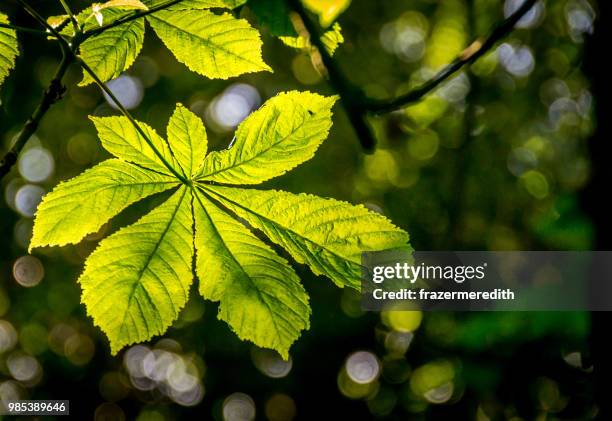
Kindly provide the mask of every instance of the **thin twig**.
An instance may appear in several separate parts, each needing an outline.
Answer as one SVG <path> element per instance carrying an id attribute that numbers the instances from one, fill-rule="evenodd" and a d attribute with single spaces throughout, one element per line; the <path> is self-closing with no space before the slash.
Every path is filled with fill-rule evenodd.
<path id="1" fill-rule="evenodd" d="M 69 6 L 66 2 L 65 0 L 59 0 L 66 13 L 69 17 L 70 21 L 71 21 L 75 31 L 75 33 L 80 33 L 81 29 L 77 20 L 75 16 Z"/>
<path id="2" fill-rule="evenodd" d="M 189 184 L 189 182 L 185 176 L 177 172 L 174 168 L 165 158 L 153 143 L 152 141 L 125 107 L 116 97 L 112 91 L 80 57 L 77 57 L 77 61 L 86 73 L 87 72 L 95 82 L 111 99 L 119 110 L 129 121 L 132 125 L 143 138 L 149 146 L 170 172 L 185 184 Z"/>
<path id="3" fill-rule="evenodd" d="M 84 39 L 97 35 L 107 30 L 125 23 L 141 18 L 161 10 L 167 9 L 167 8 L 179 3 L 184 0 L 171 0 L 166 2 L 150 8 L 147 10 L 137 12 L 133 14 L 127 15 L 116 20 L 110 23 L 88 31 L 84 32 Z"/>
<path id="4" fill-rule="evenodd" d="M 322 61 L 327 71 L 329 82 L 339 95 L 341 102 L 354 129 L 361 143 L 362 147 L 366 150 L 373 150 L 375 145 L 375 138 L 370 127 L 366 121 L 366 117 L 361 107 L 363 100 L 363 93 L 351 84 L 350 84 L 329 53 L 322 42 L 320 34 L 315 25 L 309 18 L 301 0 L 289 0 L 291 7 L 300 17 L 306 30 L 310 36 L 310 42 L 318 51 Z"/>
<path id="5" fill-rule="evenodd" d="M 18 32 L 21 32 L 33 34 L 41 36 L 47 37 L 50 35 L 46 32 L 41 30 L 24 27 L 9 24 L 1 23 L 0 24 L 0 28 L 5 28 L 14 30 Z"/>
<path id="6" fill-rule="evenodd" d="M 411 103 L 417 102 L 458 71 L 465 66 L 471 64 L 481 57 L 493 47 L 499 40 L 503 38 L 511 32 L 516 24 L 535 4 L 538 0 L 526 0 L 515 12 L 495 27 L 484 41 L 476 41 L 451 63 L 443 68 L 442 70 L 429 80 L 408 93 L 390 101 L 367 101 L 363 106 L 364 109 L 375 114 L 379 114 L 388 113 Z"/>
<path id="7" fill-rule="evenodd" d="M 72 55 L 72 51 L 69 44 L 59 32 L 51 25 L 34 9 L 23 0 L 16 0 L 35 20 L 49 31 L 54 37 L 58 39 L 64 55 Z"/>
<path id="8" fill-rule="evenodd" d="M 61 99 L 65 91 L 62 80 L 69 66 L 74 59 L 74 55 L 64 55 L 53 78 L 44 93 L 41 102 L 24 126 L 11 148 L 0 161 L 0 180 L 7 174 L 17 161 L 19 154 L 29 139 L 36 131 L 43 117 L 52 105 Z"/>

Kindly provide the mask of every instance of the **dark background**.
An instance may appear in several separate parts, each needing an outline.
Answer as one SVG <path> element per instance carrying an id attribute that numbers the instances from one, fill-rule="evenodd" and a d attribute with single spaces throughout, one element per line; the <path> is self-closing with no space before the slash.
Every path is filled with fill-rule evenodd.
<path id="1" fill-rule="evenodd" d="M 205 394 L 191 408 L 172 401 L 162 383 L 151 391 L 139 390 L 129 377 L 122 355 L 111 358 L 106 338 L 83 312 L 76 281 L 84 259 L 101 237 L 90 238 L 77 245 L 38 251 L 34 254 L 46 272 L 41 283 L 28 289 L 14 279 L 13 264 L 26 253 L 29 218 L 15 203 L 15 192 L 25 185 L 40 185 L 46 190 L 109 156 L 100 147 L 87 115 L 113 112 L 96 87 L 78 88 L 79 72 L 75 67 L 67 76 L 67 97 L 50 111 L 29 148 L 42 148 L 52 155 L 55 169 L 41 182 L 28 181 L 28 168 L 16 169 L 2 181 L 0 279 L 0 365 L 0 395 L 15 391 L 23 399 L 71 399 L 71 413 L 81 419 L 211 419 L 221 419 L 228 396 L 240 391 L 252 397 L 258 419 L 371 419 L 549 419 L 589 419 L 597 417 L 608 396 L 610 346 L 605 341 L 610 319 L 605 313 L 426 313 L 416 327 L 413 314 L 402 317 L 359 312 L 358 294 L 337 289 L 328 279 L 314 277 L 304 266 L 294 265 L 312 298 L 312 326 L 292 348 L 292 369 L 285 378 L 275 379 L 258 370 L 252 344 L 240 342 L 224 323 L 216 320 L 216 305 L 193 295 L 179 323 L 164 336 L 174 342 L 153 340 L 148 346 L 193 362 Z M 604 62 L 609 43 L 606 2 L 548 0 L 538 17 L 503 40 L 503 44 L 427 98 L 401 111 L 369 119 L 379 144 L 375 154 L 365 155 L 341 107 L 336 106 L 333 131 L 313 160 L 265 186 L 364 203 L 383 213 L 409 232 L 416 250 L 570 250 L 609 249 L 609 124 L 603 91 L 608 79 Z M 334 57 L 348 81 L 378 100 L 404 93 L 459 54 L 476 37 L 504 18 L 504 0 L 434 0 L 373 2 L 354 0 L 338 18 L 346 40 Z M 276 73 L 247 75 L 228 81 L 208 80 L 190 72 L 173 58 L 150 30 L 138 63 L 126 73 L 141 83 L 143 98 L 131 112 L 162 133 L 176 102 L 182 102 L 204 118 L 212 149 L 227 147 L 234 129 L 220 127 L 241 108 L 226 96 L 238 82 L 252 86 L 262 101 L 280 91 L 296 89 L 332 94 L 335 90 L 320 77 L 307 51 L 297 51 L 283 45 L 263 28 L 264 58 Z M 24 34 L 17 67 L 1 88 L 0 137 L 6 147 L 34 108 L 60 54 L 56 46 Z M 347 377 L 346 357 L 363 349 L 377 357 L 382 371 L 375 381 L 359 387 Z M 131 207 L 112 221 L 104 235 L 134 221 L 162 197 L 156 197 Z M 29 381 L 16 380 L 14 362 L 25 355 L 35 358 L 39 373 Z M 35 23 L 6 1 L 0 7 L 17 24 L 35 27 Z M 410 347 L 398 350 L 388 338 L 403 330 L 404 337 L 414 334 Z M 56 2 L 31 1 L 32 6 L 49 15 L 62 13 Z M 453 391 L 438 403 L 426 391 L 443 392 L 450 383 Z M 238 12 L 258 26 L 248 6 Z"/>

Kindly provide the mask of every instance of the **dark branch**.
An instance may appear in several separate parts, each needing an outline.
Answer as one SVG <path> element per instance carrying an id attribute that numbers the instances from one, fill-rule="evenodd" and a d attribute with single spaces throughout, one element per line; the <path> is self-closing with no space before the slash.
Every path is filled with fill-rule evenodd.
<path id="1" fill-rule="evenodd" d="M 167 8 L 179 3 L 184 0 L 170 0 L 166 2 L 150 8 L 147 10 L 141 11 L 125 16 L 114 21 L 110 23 L 88 31 L 84 32 L 84 39 L 97 35 L 107 30 L 125 23 L 141 18 L 161 10 L 167 9 Z"/>
<path id="2" fill-rule="evenodd" d="M 73 25 L 75 32 L 75 33 L 79 33 L 81 29 L 80 28 L 77 20 L 75 16 L 69 6 L 66 2 L 65 0 L 59 0 L 61 4 Z"/>
<path id="3" fill-rule="evenodd" d="M 6 175 L 17 161 L 19 154 L 29 139 L 36 131 L 42 119 L 51 106 L 61 99 L 65 91 L 62 80 L 69 66 L 75 57 L 71 55 L 65 55 L 48 87 L 44 92 L 42 100 L 19 134 L 15 142 L 9 150 L 0 161 L 0 179 Z"/>
<path id="4" fill-rule="evenodd" d="M 420 86 L 408 93 L 390 101 L 369 101 L 364 104 L 364 109 L 375 114 L 380 114 L 390 112 L 402 107 L 411 103 L 417 102 L 458 71 L 465 66 L 473 63 L 494 47 L 495 44 L 511 32 L 518 21 L 533 7 L 537 0 L 526 0 L 514 13 L 495 27 L 484 41 L 476 41 L 451 63 L 445 67 L 437 74 L 432 78 Z"/>
<path id="5" fill-rule="evenodd" d="M 24 27 L 13 25 L 10 24 L 0 23 L 0 28 L 5 28 L 14 30 L 18 32 L 21 32 L 33 34 L 41 36 L 48 37 L 49 33 L 46 32 L 41 30 Z"/>
<path id="6" fill-rule="evenodd" d="M 16 0 L 36 21 L 44 27 L 45 27 L 47 31 L 60 41 L 62 48 L 67 47 L 67 43 L 61 34 L 42 17 L 39 13 L 23 0 Z"/>
<path id="7" fill-rule="evenodd" d="M 366 120 L 366 117 L 360 104 L 363 104 L 363 95 L 360 90 L 356 89 L 345 77 L 321 41 L 321 36 L 316 26 L 310 19 L 300 0 L 289 0 L 291 7 L 300 17 L 310 37 L 310 42 L 319 52 L 321 60 L 327 71 L 329 82 L 339 95 L 342 104 L 363 148 L 368 151 L 373 150 L 376 142 L 371 129 Z"/>

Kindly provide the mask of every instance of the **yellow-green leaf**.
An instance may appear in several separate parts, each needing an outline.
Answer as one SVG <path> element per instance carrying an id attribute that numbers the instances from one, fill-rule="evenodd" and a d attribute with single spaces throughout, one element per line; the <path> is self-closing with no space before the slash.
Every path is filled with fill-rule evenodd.
<path id="1" fill-rule="evenodd" d="M 296 194 L 280 191 L 266 191 L 207 185 L 205 190 L 241 218 L 245 219 L 250 225 L 260 230 L 274 242 L 286 249 L 297 262 L 308 264 L 315 274 L 327 276 L 339 286 L 348 286 L 358 289 L 360 285 L 361 271 L 361 253 L 369 251 L 378 251 L 396 249 L 408 249 L 408 234 L 395 226 L 383 216 L 373 212 L 362 206 L 355 206 L 348 203 L 306 194 Z"/>
<path id="2" fill-rule="evenodd" d="M 194 202 L 194 212 L 196 232 L 196 270 L 200 283 L 199 290 L 204 297 L 216 301 L 220 301 L 219 318 L 227 322 L 241 339 L 249 340 L 259 346 L 274 349 L 286 359 L 291 345 L 299 336 L 301 331 L 308 328 L 310 311 L 307 295 L 293 269 L 280 257 L 237 221 L 218 208 L 201 193 L 196 190 Z"/>
<path id="3" fill-rule="evenodd" d="M 90 117 L 94 124 L 97 130 L 103 147 L 112 154 L 121 159 L 167 175 L 171 175 L 170 171 L 141 134 L 135 128 L 126 117 Z M 179 169 L 166 141 L 159 136 L 151 127 L 143 123 L 137 123 L 150 140 L 157 150 L 166 161 L 171 164 L 174 169 Z"/>
<path id="4" fill-rule="evenodd" d="M 16 32 L 12 29 L 0 27 L 0 86 L 8 75 L 10 70 L 14 67 L 16 58 L 19 52 Z M 0 12 L 0 23 L 9 24 L 8 17 Z"/>
<path id="5" fill-rule="evenodd" d="M 145 4 L 138 0 L 110 0 L 104 3 L 95 3 L 92 5 L 92 9 L 94 12 L 106 9 L 115 8 L 125 10 L 148 10 L 148 8 Z"/>
<path id="6" fill-rule="evenodd" d="M 247 73 L 262 71 L 271 71 L 270 67 L 264 63 L 261 57 L 261 50 L 262 44 L 258 31 L 251 27 L 246 20 L 238 19 L 227 13 L 218 15 L 206 10 L 177 10 L 167 11 L 163 10 L 146 17 L 156 33 L 177 59 L 193 71 L 210 78 L 218 78 L 225 79 Z"/>
<path id="7" fill-rule="evenodd" d="M 186 108 L 180 104 L 178 104 L 168 124 L 167 131 L 168 141 L 176 159 L 186 175 L 191 176 L 196 171 L 206 155 L 207 149 L 207 135 L 202 120 Z"/>
<path id="8" fill-rule="evenodd" d="M 168 10 L 207 9 L 215 8 L 226 9 L 233 9 L 244 4 L 248 0 L 183 0 L 169 7 Z M 150 6 L 156 6 L 164 3 L 168 0 L 149 0 L 145 2 Z"/>
<path id="9" fill-rule="evenodd" d="M 146 197 L 179 185 L 176 178 L 150 171 L 117 159 L 111 159 L 101 163 L 78 176 L 59 184 L 49 193 L 44 196 L 37 209 L 30 248 L 75 243 L 79 242 L 85 235 L 96 232 L 110 219 L 131 204 Z"/>
<path id="10" fill-rule="evenodd" d="M 89 66 L 100 79 L 105 82 L 117 77 L 126 70 L 133 64 L 141 50 L 144 42 L 145 27 L 143 19 L 138 19 L 114 27 L 106 30 L 98 35 L 91 37 L 84 41 L 80 47 L 80 56 Z M 93 78 L 87 73 L 84 73 L 83 79 L 78 85 L 83 86 L 93 82 Z"/>
<path id="11" fill-rule="evenodd" d="M 333 56 L 339 45 L 341 45 L 344 41 L 341 29 L 340 24 L 334 23 L 332 27 L 321 35 L 321 42 L 328 53 Z M 293 48 L 310 51 L 313 47 L 309 38 L 300 35 L 298 36 L 280 36 L 279 39 L 287 45 Z"/>
<path id="12" fill-rule="evenodd" d="M 116 354 L 121 348 L 132 343 L 145 341 L 164 332 L 170 326 L 186 303 L 193 278 L 192 273 L 193 243 L 192 231 L 191 196 L 183 186 L 172 197 L 134 224 L 118 231 L 103 241 L 87 260 L 85 269 L 79 280 L 83 290 L 82 301 L 86 306 L 88 313 L 109 338 L 112 353 Z"/>
<path id="13" fill-rule="evenodd" d="M 211 152 L 205 160 L 197 178 L 201 180 L 232 184 L 257 184 L 282 174 L 310 159 L 327 136 L 331 126 L 331 109 L 337 98 L 323 96 L 307 92 L 290 91 L 292 92 L 282 93 L 267 101 L 262 108 L 252 114 L 239 125 L 236 134 L 236 139 L 232 148 L 219 152 Z"/>

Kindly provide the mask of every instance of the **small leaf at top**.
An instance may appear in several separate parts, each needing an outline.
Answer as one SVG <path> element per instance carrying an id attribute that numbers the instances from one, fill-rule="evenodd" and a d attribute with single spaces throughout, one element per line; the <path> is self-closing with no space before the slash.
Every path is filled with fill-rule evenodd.
<path id="1" fill-rule="evenodd" d="M 211 152 L 207 157 L 198 175 L 198 180 L 232 184 L 257 184 L 282 174 L 310 159 L 327 136 L 331 126 L 331 109 L 337 98 L 323 96 L 307 92 L 292 91 L 280 94 L 269 100 L 258 110 L 253 113 L 241 123 L 236 132 L 236 142 L 231 149 L 218 152 Z"/>

